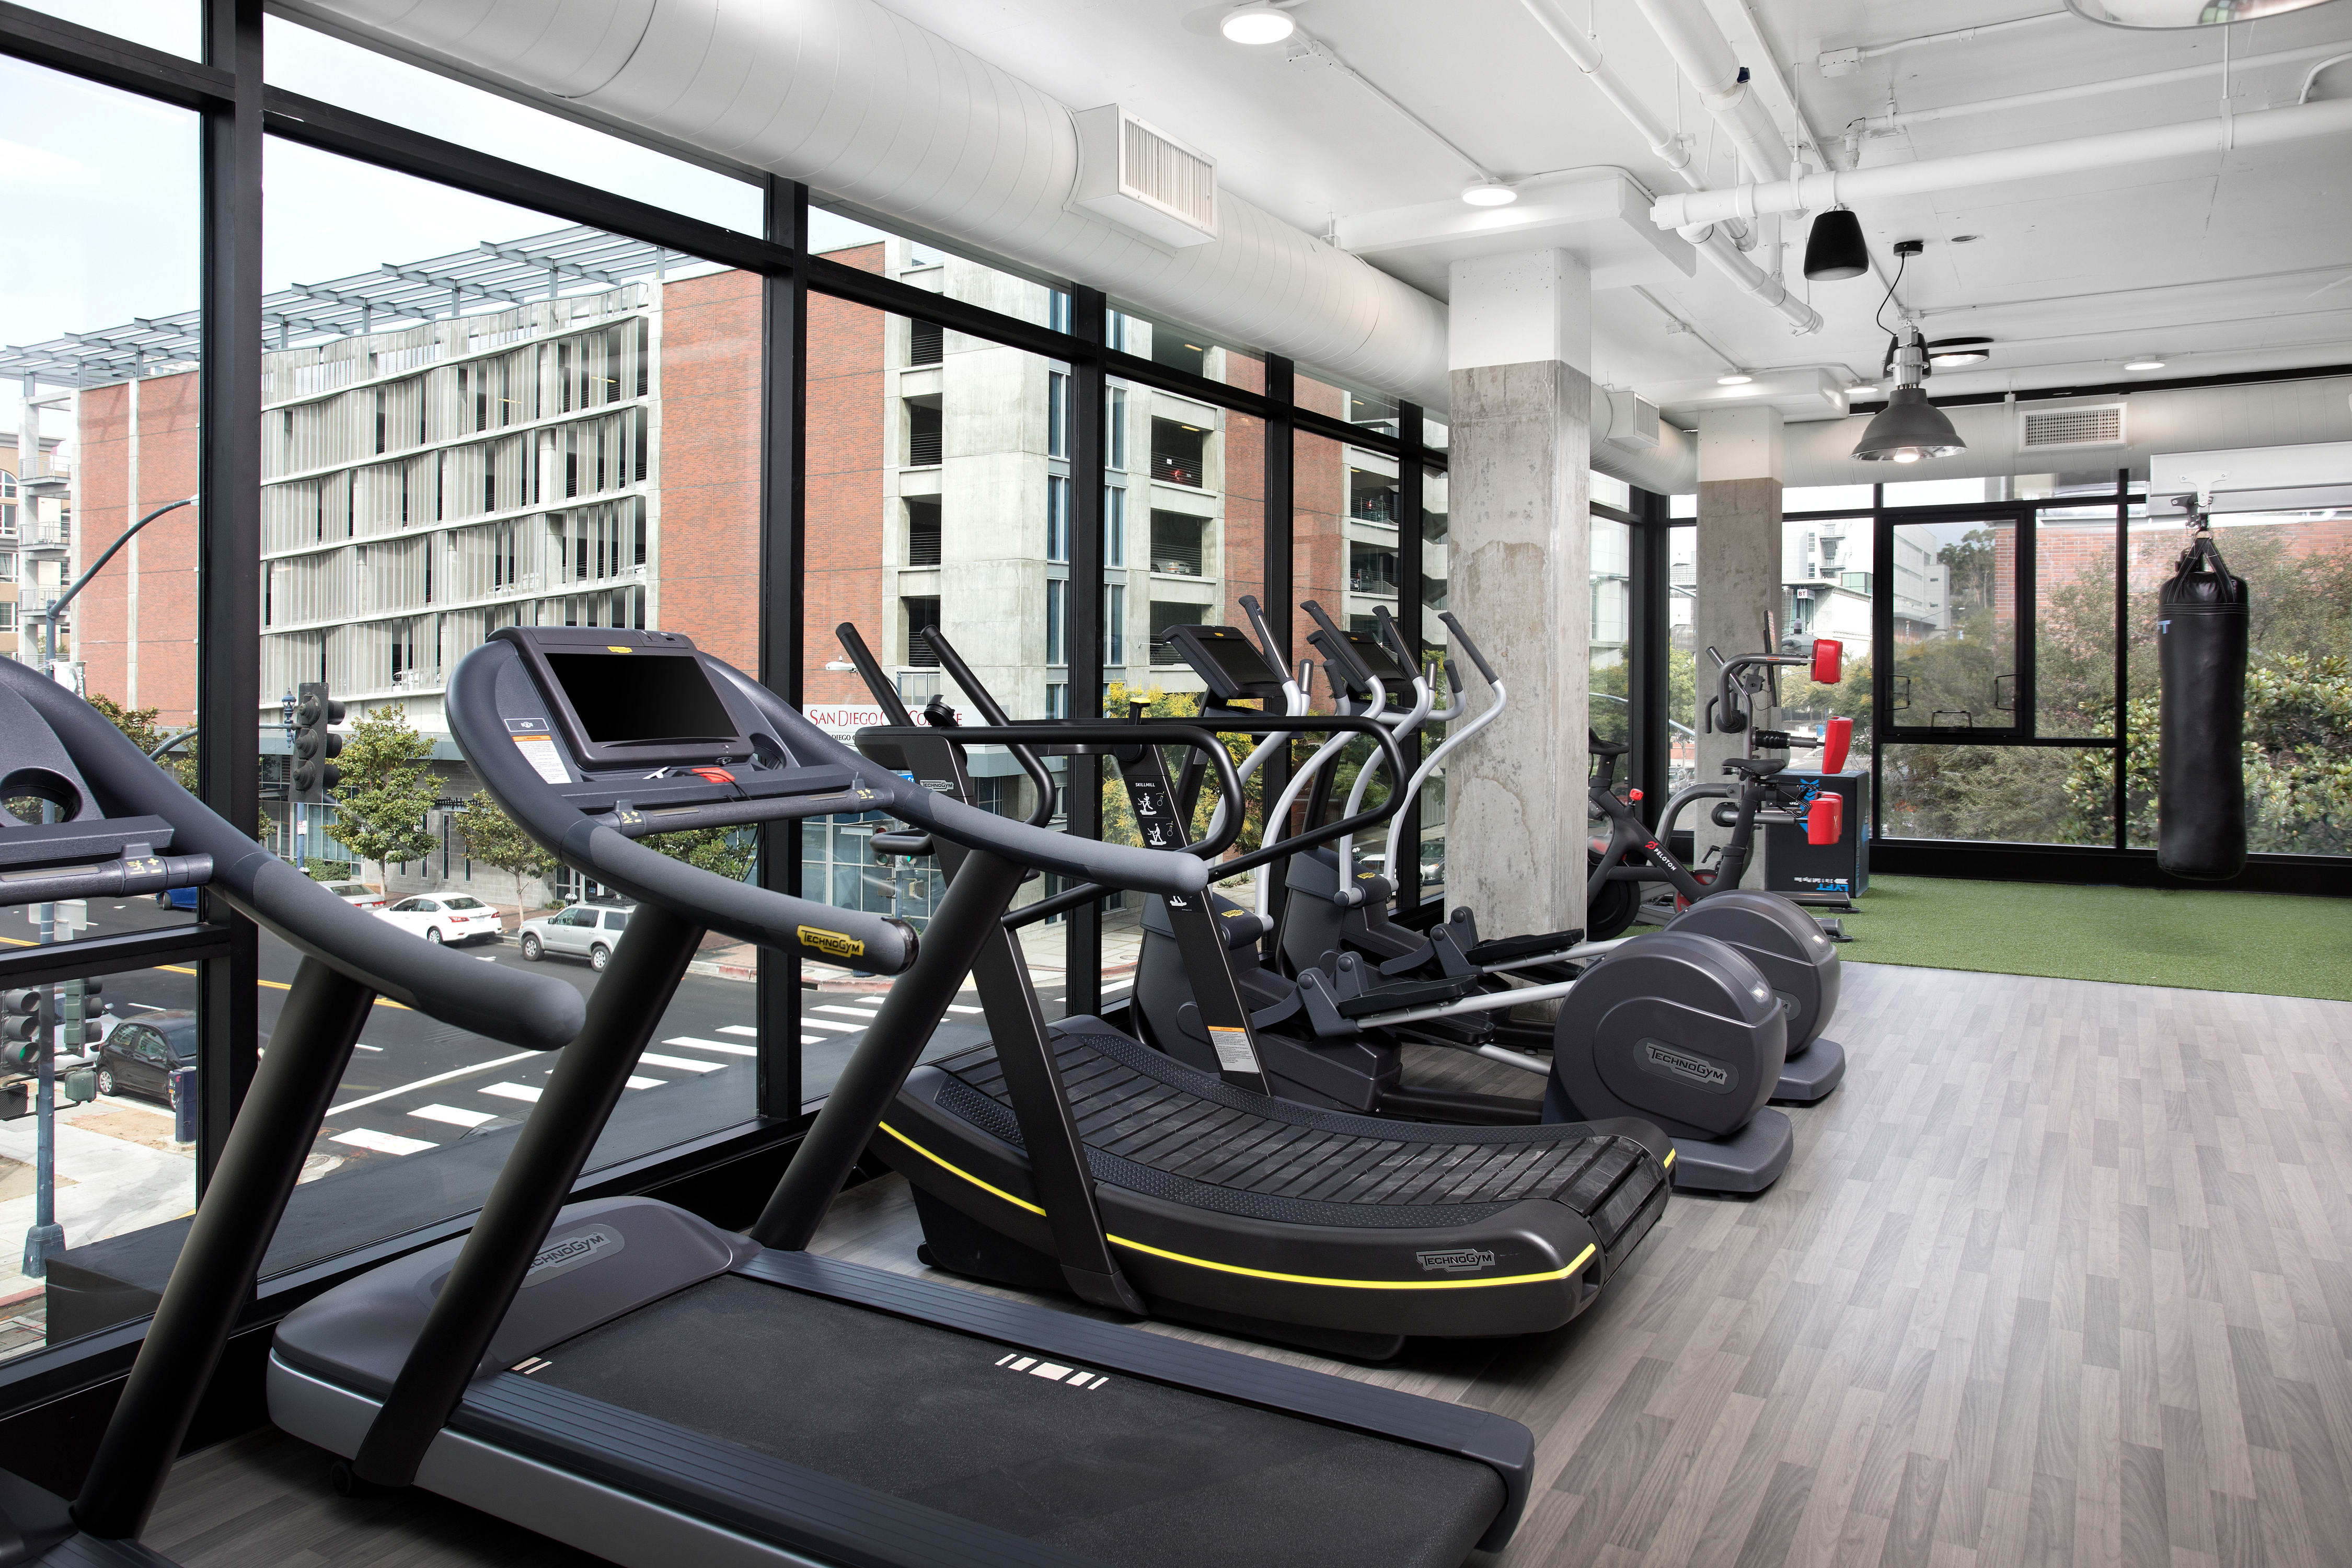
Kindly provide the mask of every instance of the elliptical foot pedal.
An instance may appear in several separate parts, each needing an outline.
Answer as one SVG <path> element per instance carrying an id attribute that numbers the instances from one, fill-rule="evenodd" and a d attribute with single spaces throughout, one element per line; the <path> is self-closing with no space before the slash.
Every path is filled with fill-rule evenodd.
<path id="1" fill-rule="evenodd" d="M 1847 1059 L 1843 1046 L 1827 1038 L 1816 1038 L 1801 1053 L 1787 1059 L 1771 1098 L 1773 1102 L 1807 1105 L 1818 1102 L 1838 1088 L 1846 1071 Z"/>
<path id="2" fill-rule="evenodd" d="M 1727 1138 L 1708 1140 L 1677 1137 L 1673 1140 L 1675 1156 L 1672 1174 L 1675 1191 L 1745 1194 L 1759 1194 L 1772 1185 L 1785 1170 L 1793 1152 L 1793 1128 L 1786 1113 L 1767 1108 L 1758 1111 L 1746 1126 Z"/>

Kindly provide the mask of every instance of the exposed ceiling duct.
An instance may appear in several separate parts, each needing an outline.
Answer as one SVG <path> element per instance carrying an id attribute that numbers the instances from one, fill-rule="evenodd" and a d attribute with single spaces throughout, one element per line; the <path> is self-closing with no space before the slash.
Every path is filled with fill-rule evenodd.
<path id="1" fill-rule="evenodd" d="M 1149 309 L 1444 411 L 1450 398 L 1444 305 L 1226 191 L 1218 195 L 1218 238 L 1171 251 L 1074 205 L 1082 163 L 1070 107 L 870 0 L 793 0 L 793 4 L 725 5 L 717 0 L 286 0 L 286 9 L 478 75 L 566 99 L 664 137 L 794 179 L 878 215 L 1103 288 Z"/>
<path id="2" fill-rule="evenodd" d="M 1857 170 L 1823 173 L 1702 193 L 1676 193 L 1661 197 L 1652 209 L 1652 220 L 1663 228 L 1683 229 L 1688 225 L 1825 208 L 1839 204 L 1859 206 L 1878 200 L 2027 180 L 2041 181 L 2069 174 L 2352 134 L 2352 100 L 2337 100 L 2244 113 L 2222 118 Z"/>

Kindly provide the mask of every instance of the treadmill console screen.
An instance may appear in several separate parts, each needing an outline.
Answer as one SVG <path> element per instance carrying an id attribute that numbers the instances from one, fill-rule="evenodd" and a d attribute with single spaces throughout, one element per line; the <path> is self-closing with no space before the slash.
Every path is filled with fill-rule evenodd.
<path id="1" fill-rule="evenodd" d="M 640 745 L 732 740 L 737 728 L 696 658 L 676 656 L 550 652 L 547 659 L 589 741 L 603 745 Z"/>
<path id="2" fill-rule="evenodd" d="M 675 633 L 610 629 L 518 627 L 493 634 L 520 647 L 547 701 L 548 714 L 584 770 L 696 764 L 751 755 L 755 748 L 689 639 Z"/>

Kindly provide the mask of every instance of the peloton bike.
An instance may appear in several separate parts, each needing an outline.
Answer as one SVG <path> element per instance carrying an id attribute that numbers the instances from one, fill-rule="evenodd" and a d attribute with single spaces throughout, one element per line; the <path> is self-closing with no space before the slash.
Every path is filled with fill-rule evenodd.
<path id="1" fill-rule="evenodd" d="M 1226 1018 L 1265 1065 L 1275 1093 L 1304 1102 L 1401 1118 L 1499 1123 L 1634 1117 L 1656 1123 L 1674 1138 L 1674 1184 L 1681 1190 L 1752 1194 L 1777 1181 L 1793 1152 L 1793 1131 L 1786 1114 L 1767 1109 L 1784 1064 L 1787 1020 L 1765 978 L 1738 949 L 1711 936 L 1674 930 L 1562 953 L 1584 962 L 1569 978 L 1521 988 L 1489 974 L 1397 982 L 1351 950 L 1284 977 L 1258 959 L 1265 920 L 1213 894 L 1204 904 L 1147 899 L 1133 1005 L 1140 1034 L 1174 1058 L 1207 1066 L 1220 1042 L 1209 1022 Z M 1217 864 L 1223 876 L 1280 861 L 1292 868 L 1293 906 L 1316 897 L 1295 872 L 1315 846 L 1391 820 L 1411 792 L 1393 789 L 1381 806 L 1363 812 L 1364 773 L 1377 764 L 1404 777 L 1395 735 L 1377 722 L 1386 682 L 1366 668 L 1370 698 L 1332 717 L 1300 713 L 1297 683 L 1265 655 L 1273 641 L 1253 603 L 1263 647 L 1230 627 L 1172 627 L 1169 637 L 1210 686 L 1197 724 L 1223 734 L 1267 734 L 1237 773 L 1243 778 L 1298 729 L 1333 731 L 1266 813 L 1269 823 L 1285 823 L 1295 794 L 1355 734 L 1370 731 L 1378 747 L 1350 791 L 1348 814 Z M 1542 1100 L 1439 1089 L 1403 1081 L 1402 1046 L 1411 1041 L 1465 1049 L 1548 1080 Z M 1172 786 L 1148 748 L 1119 761 L 1139 821 L 1160 795 L 1172 796 L 1171 836 L 1181 842 L 1203 779 L 1192 764 Z M 1558 1001 L 1559 1016 L 1540 1031 L 1549 1059 L 1496 1042 L 1495 1025 L 1520 1005 Z M 1213 858 L 1230 842 L 1237 825 L 1221 809 L 1192 852 Z M 1327 625 L 1315 643 L 1335 665 L 1351 657 L 1344 634 Z M 1385 901 L 1385 883 L 1366 878 L 1362 908 Z M 1428 689 L 1416 685 L 1412 712 L 1426 711 Z"/>
<path id="2" fill-rule="evenodd" d="M 1168 1568 L 1210 1562 L 1248 1568 L 1446 1568 L 1507 1542 L 1528 1497 L 1533 1438 L 1512 1420 L 1062 1310 L 809 1253 L 825 1209 L 868 1146 L 909 1175 L 933 1249 L 950 1268 L 1074 1293 L 1120 1316 L 1154 1312 L 1478 1335 L 1551 1328 L 1584 1308 L 1668 1201 L 1653 1129 L 1634 1123 L 1396 1137 L 1390 1125 L 1306 1111 L 1170 1061 L 1086 1018 L 1047 1035 L 1003 921 L 1032 871 L 1194 899 L 1209 874 L 1196 857 L 1095 842 L 971 807 L 959 742 L 1020 747 L 1034 729 L 883 727 L 860 735 L 888 764 L 843 747 L 763 687 L 671 632 L 509 626 L 458 664 L 446 700 L 452 732 L 496 800 L 565 863 L 640 900 L 577 1038 L 563 1051 L 470 1234 L 387 1264 L 318 1297 L 279 1325 L 268 1373 L 272 1420 L 339 1455 L 353 1489 L 416 1484 L 634 1568 L 830 1564 L 868 1568 Z M 564 1202 L 707 930 L 897 978 L 754 1224 L 739 1236 L 652 1198 Z M 728 879 L 634 842 L 652 832 L 772 825 L 869 811 L 899 817 L 951 874 L 925 929 Z M 968 972 L 982 978 L 994 1045 L 917 1066 Z M 1127 724 L 1064 724 L 1064 741 L 1101 745 L 1132 734 Z M 1179 725 L 1157 737 L 1223 755 L 1212 735 Z"/>
<path id="3" fill-rule="evenodd" d="M 1843 769 L 1852 742 L 1852 720 L 1832 717 L 1820 739 L 1755 726 L 1756 698 L 1778 707 L 1777 671 L 1804 665 L 1816 683 L 1834 686 L 1841 678 L 1842 643 L 1817 638 L 1808 655 L 1747 654 L 1727 660 L 1708 648 L 1718 668 L 1718 689 L 1703 716 L 1708 729 L 1744 736 L 1744 753 L 1723 763 L 1732 782 L 1692 784 L 1670 797 L 1654 830 L 1639 816 L 1640 793 L 1614 784 L 1614 768 L 1629 748 L 1591 740 L 1598 768 L 1588 791 L 1592 813 L 1609 825 L 1608 838 L 1591 844 L 1587 919 L 1594 936 L 1615 937 L 1641 912 L 1643 885 L 1662 884 L 1681 907 L 1668 928 L 1706 932 L 1739 947 L 1767 977 L 1789 1019 L 1788 1058 L 1775 1100 L 1812 1104 L 1834 1090 L 1845 1074 L 1843 1047 L 1822 1037 L 1839 998 L 1840 965 L 1834 945 L 1821 922 L 1784 895 L 1741 888 L 1759 821 L 1803 826 L 1813 844 L 1834 844 L 1842 831 L 1843 798 L 1780 777 L 1792 748 L 1820 748 L 1825 773 Z M 1687 869 L 1666 847 L 1675 825 L 1689 804 L 1713 799 L 1712 819 L 1731 832 L 1714 868 Z"/>
<path id="4" fill-rule="evenodd" d="M 0 660 L 0 907 L 203 889 L 296 949 L 302 960 L 79 1493 L 70 1503 L 24 1479 L 0 1471 L 0 1564 L 80 1568 L 171 1568 L 168 1558 L 137 1543 L 240 1314 L 371 1007 L 379 994 L 446 1024 L 530 1051 L 557 1050 L 577 1035 L 585 1015 L 579 994 L 562 981 L 486 964 L 412 937 L 348 905 L 194 799 L 112 723 L 66 688 L 12 660 Z M 157 962 L 151 952 L 84 952 L 101 943 L 12 951 L 0 963 L 0 982 L 12 988 L 47 988 L 67 978 L 140 969 Z"/>

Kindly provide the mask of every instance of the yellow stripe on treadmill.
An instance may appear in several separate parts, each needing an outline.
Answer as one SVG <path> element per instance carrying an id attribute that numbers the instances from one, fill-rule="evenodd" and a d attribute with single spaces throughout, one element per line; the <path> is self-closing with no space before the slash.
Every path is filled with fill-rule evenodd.
<path id="1" fill-rule="evenodd" d="M 1662 1170 L 1670 1170 L 1675 1161 L 1678 1150 L 1670 1147 L 1668 1153 L 1662 1162 Z"/>
<path id="2" fill-rule="evenodd" d="M 1465 1289 L 1563 1280 L 1579 1274 L 1598 1249 L 1591 1243 L 1567 1266 L 1559 1269 L 1486 1279 L 1433 1280 L 1370 1280 L 1301 1275 L 1255 1268 L 1192 1257 L 1106 1233 L 1112 1245 L 1171 1261 L 1228 1274 L 1282 1282 L 1345 1289 L 1398 1290 Z M 883 1121 L 880 1130 L 952 1174 L 1029 1213 L 1044 1217 L 1047 1212 L 977 1177 L 937 1155 Z"/>

